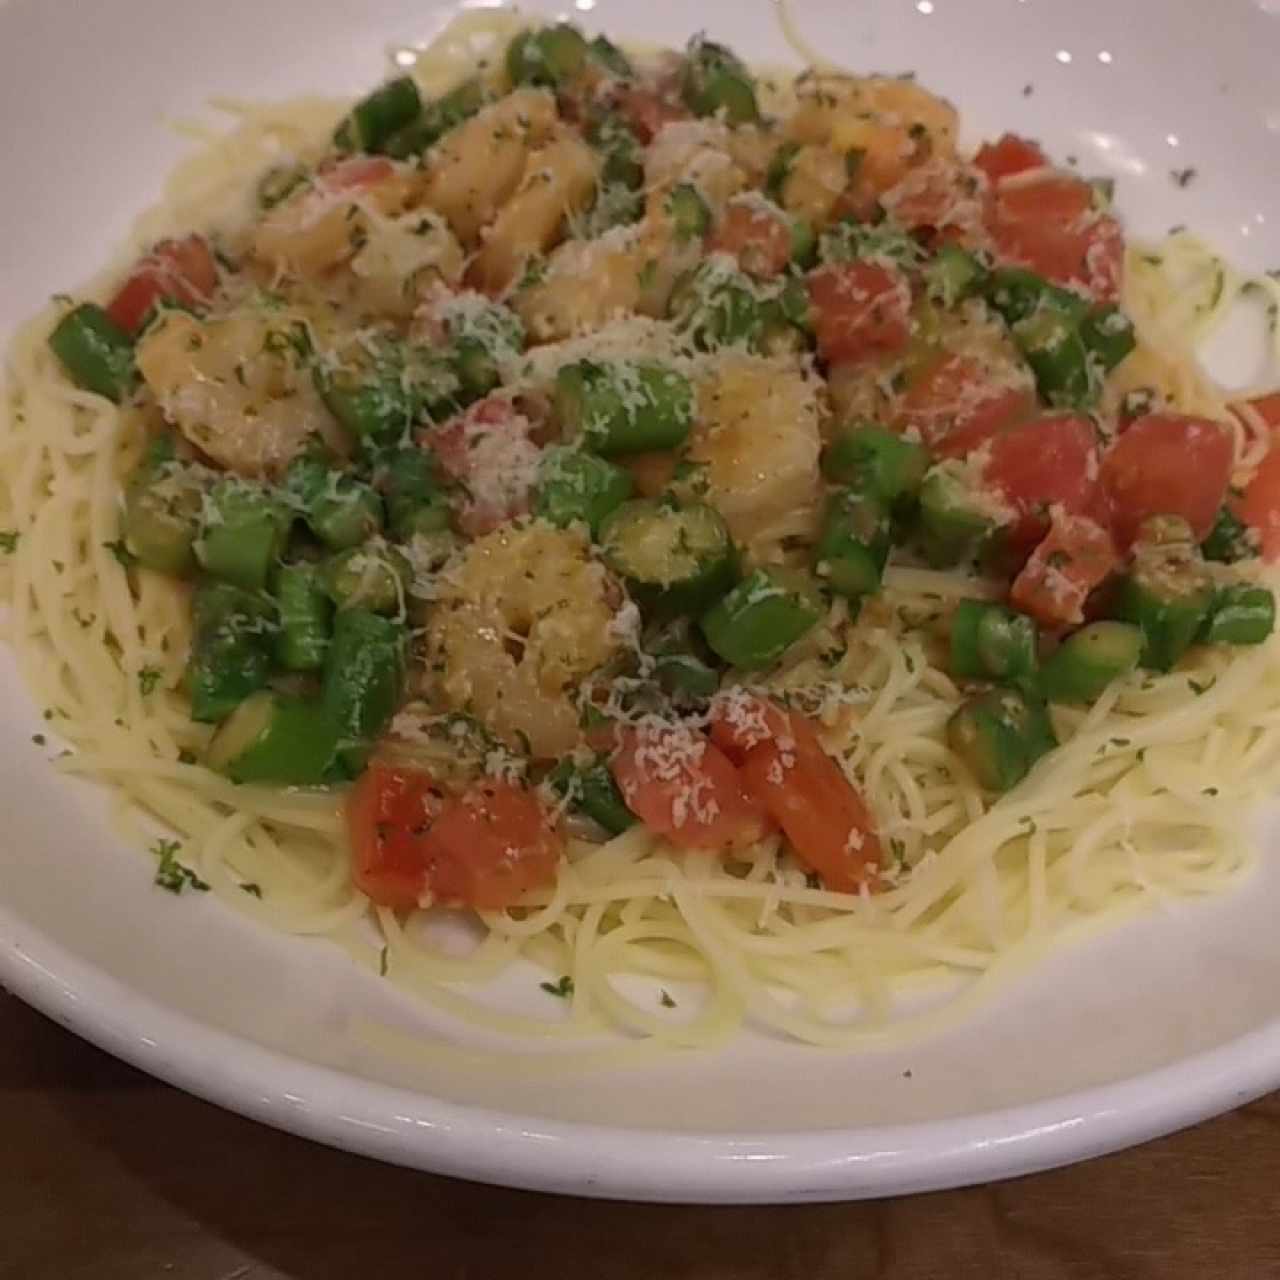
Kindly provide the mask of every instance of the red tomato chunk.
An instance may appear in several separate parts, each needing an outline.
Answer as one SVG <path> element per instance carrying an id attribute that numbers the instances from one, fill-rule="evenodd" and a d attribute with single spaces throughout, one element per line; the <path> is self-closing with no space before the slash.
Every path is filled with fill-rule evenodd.
<path id="1" fill-rule="evenodd" d="M 1036 548 L 1013 583 L 1010 594 L 1012 604 L 1050 629 L 1080 625 L 1084 620 L 1084 604 L 1090 593 L 1118 567 L 1118 558 L 1109 532 L 1095 520 L 1085 516 L 1072 515 L 1055 507 L 1049 532 Z"/>
<path id="2" fill-rule="evenodd" d="M 999 382 L 975 359 L 960 355 L 942 355 L 916 375 L 899 402 L 895 420 L 899 430 L 915 429 L 936 457 L 962 458 L 1035 409 L 1035 394 L 1029 387 L 1010 387 Z"/>
<path id="3" fill-rule="evenodd" d="M 165 240 L 158 243 L 139 262 L 107 307 L 108 314 L 125 332 L 136 333 L 158 303 L 166 302 L 192 307 L 207 304 L 216 288 L 218 281 L 217 265 L 206 241 L 199 235 L 193 234 L 178 240 Z"/>
<path id="4" fill-rule="evenodd" d="M 627 805 L 650 829 L 683 848 L 713 850 L 741 848 L 760 840 L 770 825 L 762 806 L 746 791 L 740 774 L 726 755 L 706 736 L 679 724 L 626 726 L 618 730 L 610 767 Z"/>
<path id="5" fill-rule="evenodd" d="M 351 790 L 347 804 L 347 823 L 353 854 L 353 877 L 357 887 L 378 905 L 409 910 L 430 899 L 449 906 L 497 910 L 517 903 L 529 889 L 553 883 L 562 850 L 561 837 L 548 825 L 534 794 L 514 784 L 487 779 L 475 783 L 459 797 L 446 794 L 425 771 L 374 762 Z"/>
<path id="6" fill-rule="evenodd" d="M 739 766 L 748 790 L 784 832 L 800 861 L 819 875 L 826 888 L 849 894 L 874 883 L 882 854 L 872 818 L 863 800 L 836 761 L 826 753 L 811 723 L 803 716 L 739 689 L 719 698 L 713 706 L 712 737 Z"/>
<path id="7" fill-rule="evenodd" d="M 731 202 L 709 241 L 708 252 L 724 252 L 733 256 L 744 270 L 753 275 L 765 278 L 775 276 L 785 268 L 791 257 L 791 230 L 784 217 L 744 202 Z"/>
<path id="8" fill-rule="evenodd" d="M 856 361 L 899 351 L 907 344 L 910 334 L 909 318 L 910 290 L 901 272 L 878 263 L 856 261 L 826 265 L 810 273 L 807 282 L 818 348 L 824 359 L 835 364 Z"/>
<path id="9" fill-rule="evenodd" d="M 983 143 L 974 158 L 974 166 L 984 172 L 993 185 L 1004 178 L 1027 171 L 1047 166 L 1049 162 L 1039 145 L 1032 141 L 1010 133 L 1006 133 L 993 143 Z"/>
<path id="10" fill-rule="evenodd" d="M 1136 420 L 1111 446 L 1101 461 L 1101 481 L 1110 503 L 1115 534 L 1120 547 L 1127 550 L 1143 520 L 1155 515 L 1177 515 L 1188 521 L 1198 541 L 1207 536 L 1226 495 L 1233 459 L 1233 444 L 1229 430 L 1211 420 L 1159 412 Z"/>

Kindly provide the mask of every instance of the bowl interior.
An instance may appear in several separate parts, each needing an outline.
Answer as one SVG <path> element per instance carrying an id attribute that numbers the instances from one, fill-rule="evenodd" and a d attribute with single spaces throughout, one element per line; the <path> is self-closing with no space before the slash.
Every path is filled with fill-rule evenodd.
<path id="1" fill-rule="evenodd" d="M 557 1074 L 376 1049 L 360 1029 L 370 1019 L 459 1045 L 459 1033 L 321 943 L 272 935 L 210 901 L 171 897 L 150 885 L 151 865 L 110 835 L 100 795 L 57 779 L 31 735 L 47 730 L 6 656 L 0 660 L 3 844 L 0 860 L 0 976 L 118 1050 L 248 1109 L 293 1094 L 297 1108 L 392 1118 L 404 1106 L 429 1119 L 436 1099 L 519 1115 L 529 1141 L 560 1121 L 723 1135 L 722 1156 L 732 1135 L 835 1131 L 838 1151 L 875 1153 L 877 1126 L 935 1124 L 1031 1105 L 1033 1111 L 979 1123 L 992 1143 L 1043 1115 L 1071 1115 L 1073 1095 L 1164 1068 L 1273 1024 L 1278 1011 L 1280 871 L 1266 865 L 1248 891 L 1215 901 L 1172 907 L 1053 955 L 961 1025 L 923 1044 L 849 1056 L 748 1037 L 722 1054 Z M 1275 205 L 1280 96 L 1271 68 L 1280 49 L 1275 2 L 1230 0 L 1207 25 L 1201 7 L 1158 0 L 1080 0 L 1069 6 L 1033 0 L 793 0 L 787 11 L 810 45 L 855 70 L 909 71 L 959 105 L 970 143 L 1010 128 L 1033 135 L 1086 174 L 1115 176 L 1121 213 L 1146 236 L 1185 223 L 1251 269 L 1280 263 L 1280 217 Z M 385 73 L 388 48 L 429 38 L 443 16 L 430 6 L 398 0 L 314 6 L 299 0 L 189 8 L 150 0 L 76 8 L 77 40 L 66 40 L 69 4 L 14 0 L 0 8 L 0 117 L 11 122 L 1 141 L 0 233 L 7 250 L 0 336 L 54 292 L 73 288 L 100 268 L 188 145 L 165 122 L 204 115 L 211 95 L 273 99 L 306 92 L 353 94 Z M 700 9 L 696 22 L 750 58 L 795 63 L 769 0 L 718 1 Z M 575 20 L 633 39 L 678 44 L 691 33 L 688 5 L 576 0 Z M 1231 1100 L 1232 1057 L 1227 1049 L 1203 1073 L 1183 1075 L 1154 1129 Z M 202 1041 L 208 1080 L 180 1044 L 195 1025 L 231 1036 Z M 530 970 L 506 978 L 504 999 L 545 1001 Z M 1257 356 L 1223 352 L 1225 373 L 1244 382 L 1257 378 Z M 279 1051 L 284 1060 L 236 1066 L 237 1043 Z M 311 1065 L 343 1072 L 342 1096 L 320 1093 Z M 623 1146 L 611 1175 L 615 1192 L 638 1188 Z M 397 1156 L 433 1164 L 430 1141 L 409 1139 Z M 503 1176 L 480 1156 L 479 1176 Z M 415 1101 L 382 1086 L 415 1090 Z"/>

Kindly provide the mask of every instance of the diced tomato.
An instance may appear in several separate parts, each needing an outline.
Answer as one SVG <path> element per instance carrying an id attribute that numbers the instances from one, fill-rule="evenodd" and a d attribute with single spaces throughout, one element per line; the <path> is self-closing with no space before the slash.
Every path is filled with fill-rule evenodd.
<path id="1" fill-rule="evenodd" d="M 1109 498 L 1117 541 L 1124 550 L 1130 546 L 1141 522 L 1152 515 L 1176 515 L 1188 520 L 1198 540 L 1208 535 L 1227 491 L 1233 459 L 1233 444 L 1229 431 L 1211 420 L 1169 413 L 1155 413 L 1138 419 L 1111 445 L 1101 462 L 1101 482 Z"/>
<path id="2" fill-rule="evenodd" d="M 673 95 L 663 94 L 655 90 L 637 87 L 623 87 L 617 95 L 617 105 L 620 112 L 642 143 L 649 144 L 665 125 L 689 117 L 688 109 Z"/>
<path id="3" fill-rule="evenodd" d="M 1055 507 L 1048 534 L 1035 549 L 1012 585 L 1010 596 L 1011 603 L 1047 627 L 1056 628 L 1083 623 L 1085 599 L 1117 568 L 1118 559 L 1110 533 L 1096 521 L 1086 516 L 1071 515 Z"/>
<path id="4" fill-rule="evenodd" d="M 1087 229 L 1084 257 L 1086 271 L 1083 283 L 1093 298 L 1100 302 L 1116 302 L 1120 298 L 1125 249 L 1123 233 L 1119 221 L 1108 215 L 1102 215 Z"/>
<path id="5" fill-rule="evenodd" d="M 1280 428 L 1280 392 L 1274 392 L 1263 396 L 1255 398 L 1247 402 L 1249 407 L 1258 414 L 1266 426 L 1273 430 Z"/>
<path id="6" fill-rule="evenodd" d="M 116 324 L 129 333 L 136 333 L 157 303 L 166 301 L 188 306 L 200 306 L 209 301 L 218 284 L 217 265 L 206 241 L 200 235 L 193 234 L 178 240 L 163 240 L 142 258 L 108 305 L 107 311 Z"/>
<path id="7" fill-rule="evenodd" d="M 1280 392 L 1275 392 L 1247 401 L 1247 406 L 1261 421 L 1271 442 L 1269 449 L 1258 466 L 1242 494 L 1230 500 L 1235 514 L 1259 533 L 1261 555 L 1268 561 L 1280 560 L 1280 446 L 1276 442 L 1276 434 L 1280 427 Z M 1255 424 L 1242 416 L 1246 428 L 1258 434 Z"/>
<path id="8" fill-rule="evenodd" d="M 628 807 L 652 830 L 684 848 L 710 850 L 740 848 L 759 840 L 770 826 L 762 806 L 747 793 L 740 774 L 726 755 L 705 736 L 680 725 L 628 726 L 618 729 L 609 765 Z"/>
<path id="9" fill-rule="evenodd" d="M 1082 288 L 1099 301 L 1114 301 L 1118 295 L 1123 261 L 1123 237 L 1117 220 L 1093 209 L 1094 192 L 1088 183 L 1070 176 L 1051 173 L 1033 181 L 1001 184 L 990 206 L 988 228 L 997 257 L 1005 263 L 1024 266 L 1058 284 Z"/>
<path id="10" fill-rule="evenodd" d="M 416 908 L 426 889 L 426 858 L 423 848 L 423 832 L 440 812 L 445 798 L 427 774 L 418 770 L 394 768 L 374 761 L 352 788 L 347 800 L 346 815 L 353 860 L 353 878 L 357 888 L 379 905 L 397 909 Z"/>
<path id="11" fill-rule="evenodd" d="M 528 890 L 554 882 L 562 850 L 562 839 L 548 824 L 533 792 L 512 783 L 488 778 L 472 785 L 461 797 L 447 804 L 428 833 L 429 857 L 426 882 L 435 899 L 443 904 L 497 910 L 517 903 Z"/>
<path id="12" fill-rule="evenodd" d="M 826 887 L 839 892 L 855 892 L 864 884 L 873 884 L 882 853 L 871 816 L 858 792 L 835 761 L 826 753 L 811 722 L 804 716 L 744 692 L 735 690 L 713 704 L 711 735 L 738 764 L 748 789 L 783 831 L 799 860 L 820 876 Z"/>
<path id="13" fill-rule="evenodd" d="M 561 838 L 549 827 L 533 794 L 510 783 L 488 780 L 476 783 L 460 797 L 448 797 L 424 771 L 373 762 L 353 788 L 346 804 L 355 885 L 377 904 L 396 909 L 412 909 L 428 898 L 449 906 L 498 909 L 517 903 L 525 891 L 553 881 L 561 852 Z"/>
<path id="14" fill-rule="evenodd" d="M 717 695 L 711 705 L 710 734 L 713 742 L 736 764 L 741 764 L 750 751 L 765 742 L 782 737 L 794 737 L 792 730 L 793 713 L 773 701 L 756 695 L 743 688 L 731 688 Z M 815 735 L 802 735 L 805 745 L 822 749 Z"/>
<path id="15" fill-rule="evenodd" d="M 1021 520 L 1012 532 L 1014 541 L 1029 545 L 1043 535 L 1048 527 L 1049 508 L 1056 505 L 1071 515 L 1093 511 L 1099 471 L 1097 437 L 1090 419 L 1066 412 L 1033 418 L 993 438 L 983 477 L 1018 511 Z"/>
<path id="16" fill-rule="evenodd" d="M 909 312 L 911 297 L 907 281 L 899 271 L 878 263 L 855 261 L 825 265 L 810 273 L 807 282 L 819 352 L 828 361 L 834 363 L 850 362 L 901 350 L 910 337 Z"/>
<path id="17" fill-rule="evenodd" d="M 1034 410 L 1035 398 L 1033 388 L 999 385 L 979 361 L 962 355 L 941 355 L 914 377 L 897 406 L 895 422 L 899 430 L 916 429 L 930 449 L 941 458 L 961 458 Z"/>
<path id="18" fill-rule="evenodd" d="M 779 274 L 791 260 L 791 229 L 781 216 L 747 203 L 734 201 L 728 205 L 709 241 L 709 252 L 725 252 L 736 258 L 743 269 L 754 276 L 767 278 Z"/>
<path id="19" fill-rule="evenodd" d="M 879 201 L 896 222 L 910 230 L 926 228 L 945 233 L 941 238 L 963 240 L 980 231 L 984 221 L 986 194 L 979 179 L 971 169 L 951 161 L 935 160 L 910 170 L 896 186 L 883 193 Z"/>
<path id="20" fill-rule="evenodd" d="M 1255 442 L 1271 448 L 1280 425 L 1280 391 L 1253 398 L 1246 402 L 1232 404 L 1231 408 L 1244 433 L 1244 450 L 1252 452 Z"/>
<path id="21" fill-rule="evenodd" d="M 1236 513 L 1244 522 L 1257 531 L 1260 539 L 1260 552 L 1267 561 L 1280 560 L 1280 446 L 1273 445 L 1254 473 L 1237 505 Z"/>
<path id="22" fill-rule="evenodd" d="M 993 143 L 983 143 L 974 158 L 973 164 L 986 174 L 991 183 L 995 184 L 1003 178 L 1048 165 L 1048 159 L 1037 143 L 1014 134 L 1006 133 Z"/>
<path id="23" fill-rule="evenodd" d="M 465 496 L 458 507 L 457 522 L 461 531 L 471 537 L 481 536 L 529 510 L 540 450 L 531 437 L 532 423 L 505 397 L 490 396 L 472 405 L 463 413 L 422 434 L 421 440 L 430 446 L 445 472 L 465 486 Z"/>

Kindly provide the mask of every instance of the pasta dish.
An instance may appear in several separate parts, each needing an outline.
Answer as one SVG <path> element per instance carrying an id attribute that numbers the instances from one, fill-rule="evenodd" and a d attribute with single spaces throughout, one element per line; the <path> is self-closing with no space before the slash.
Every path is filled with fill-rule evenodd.
<path id="1" fill-rule="evenodd" d="M 60 770 L 104 783 L 128 838 L 153 852 L 157 885 L 174 892 L 210 890 L 277 929 L 334 939 L 359 963 L 472 1025 L 569 1044 L 609 1031 L 650 1047 L 719 1045 L 747 1023 L 811 1044 L 856 1045 L 935 1030 L 1063 939 L 1159 901 L 1219 892 L 1240 881 L 1257 857 L 1249 816 L 1280 782 L 1280 672 L 1268 562 L 1280 555 L 1280 393 L 1224 394 L 1196 362 L 1196 344 L 1232 306 L 1274 302 L 1275 282 L 1243 279 L 1185 231 L 1159 246 L 1127 244 L 1109 181 L 1088 179 L 1015 132 L 962 148 L 957 110 L 908 76 L 753 72 L 724 44 L 699 34 L 680 51 L 630 52 L 603 36 L 486 11 L 465 15 L 411 66 L 355 103 L 234 104 L 235 131 L 205 137 L 126 258 L 74 296 L 58 296 L 14 341 L 0 432 L 0 570 L 9 638 L 43 711 Z M 533 1009 L 512 1013 L 485 998 L 487 982 L 532 961 Z"/>

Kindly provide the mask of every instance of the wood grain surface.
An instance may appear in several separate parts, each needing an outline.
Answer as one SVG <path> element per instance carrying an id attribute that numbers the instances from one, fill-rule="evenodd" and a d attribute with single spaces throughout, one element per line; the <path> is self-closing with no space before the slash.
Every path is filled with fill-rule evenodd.
<path id="1" fill-rule="evenodd" d="M 592 1202 L 484 1187 L 376 1164 L 256 1125 L 175 1091 L 106 1056 L 0 991 L 0 1280 L 396 1280 L 408 1276 L 440 1280 L 816 1280 L 1191 1280 L 1259 1280 L 1280 1276 L 1280 1094 L 1165 1140 L 1083 1165 L 978 1188 L 872 1203 L 771 1208 L 699 1208 Z"/>

